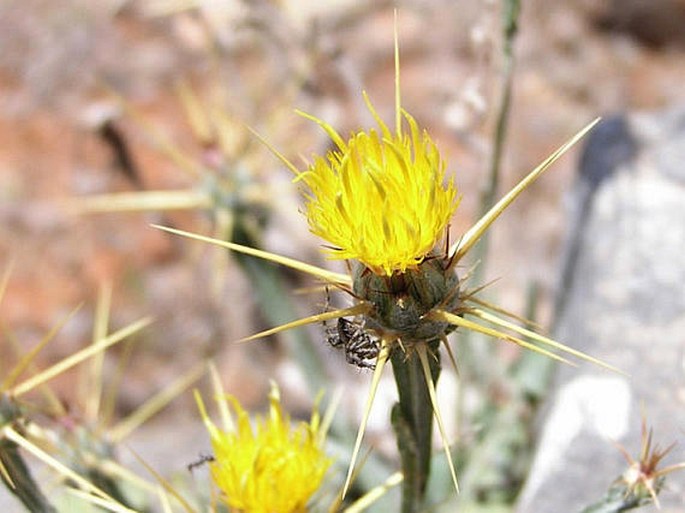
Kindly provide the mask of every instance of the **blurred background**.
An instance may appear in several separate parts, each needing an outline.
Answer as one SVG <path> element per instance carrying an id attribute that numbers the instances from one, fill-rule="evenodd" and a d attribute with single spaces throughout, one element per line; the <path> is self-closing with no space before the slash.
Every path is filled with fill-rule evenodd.
<path id="1" fill-rule="evenodd" d="M 244 346 L 232 342 L 274 324 L 273 307 L 266 308 L 248 269 L 224 252 L 196 242 L 174 238 L 149 226 L 158 223 L 214 236 L 234 231 L 236 215 L 247 239 L 265 249 L 338 270 L 344 268 L 324 260 L 299 211 L 300 198 L 287 169 L 246 129 L 252 127 L 294 163 L 326 149 L 328 142 L 319 127 L 294 113 L 297 108 L 330 122 L 341 134 L 374 124 L 360 96 L 365 90 L 385 121 L 393 116 L 393 7 L 399 8 L 402 104 L 436 140 L 464 197 L 451 227 L 454 240 L 477 219 L 488 170 L 502 89 L 503 45 L 501 3 L 493 0 L 335 1 L 99 0 L 3 0 L 0 4 L 0 267 L 14 263 L 0 310 L 0 323 L 25 349 L 33 345 L 79 303 L 84 305 L 41 354 L 41 366 L 57 360 L 90 343 L 99 291 L 111 286 L 111 331 L 148 314 L 156 318 L 129 349 L 115 348 L 114 354 L 131 353 L 118 387 L 115 418 L 127 415 L 180 374 L 210 356 L 216 362 L 227 390 L 255 409 L 264 405 L 270 379 L 278 380 L 287 405 L 303 416 L 312 403 L 306 365 L 299 364 L 292 339 L 274 337 Z M 528 0 L 523 2 L 514 49 L 516 58 L 509 128 L 498 189 L 502 194 L 571 135 L 598 115 L 668 107 L 685 101 L 685 4 L 680 0 Z M 565 197 L 573 182 L 578 153 L 560 161 L 494 225 L 485 279 L 497 279 L 496 302 L 512 312 L 523 313 L 530 284 L 539 286 L 538 320 L 549 323 L 566 223 Z M 154 464 L 183 469 L 207 448 L 191 394 L 185 394 L 136 434 L 139 450 Z M 344 417 L 358 418 L 370 375 L 344 363 L 344 357 L 326 344 L 325 326 L 316 325 L 306 332 L 323 378 L 360 389 L 341 406 Z M 325 309 L 324 293 L 300 294 L 312 281 L 290 272 L 280 274 L 288 310 L 274 315 L 305 316 Z M 394 392 L 390 383 L 371 422 L 370 442 L 392 454 L 394 441 L 387 436 L 387 409 Z M 106 200 L 89 203 L 86 199 L 119 192 L 182 191 L 157 205 L 149 195 L 125 205 Z M 75 416 L 80 408 L 74 396 L 78 373 L 58 377 L 53 386 Z M 168 429 L 170 418 L 179 442 L 171 447 L 146 443 Z M 0 371 L 15 359 L 7 346 L 1 346 Z M 117 361 L 106 359 L 104 379 L 117 377 Z M 513 359 L 516 353 L 505 347 L 499 357 Z"/>

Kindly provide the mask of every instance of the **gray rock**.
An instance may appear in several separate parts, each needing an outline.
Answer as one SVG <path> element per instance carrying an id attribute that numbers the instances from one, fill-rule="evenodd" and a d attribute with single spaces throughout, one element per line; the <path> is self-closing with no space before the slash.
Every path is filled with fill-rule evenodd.
<path id="1" fill-rule="evenodd" d="M 675 110 L 610 119 L 589 137 L 581 163 L 581 172 L 572 197 L 573 226 L 566 247 L 554 337 L 624 370 L 629 378 L 584 364 L 581 368 L 560 368 L 541 420 L 540 441 L 529 478 L 520 497 L 517 511 L 521 513 L 575 513 L 601 497 L 612 481 L 626 469 L 626 463 L 612 441 L 618 442 L 638 457 L 642 411 L 654 431 L 654 438 L 663 447 L 680 442 L 665 460 L 665 464 L 685 461 L 685 292 L 685 106 Z M 660 497 L 663 512 L 685 512 L 685 470 L 670 475 Z M 639 511 L 657 511 L 651 505 Z"/>

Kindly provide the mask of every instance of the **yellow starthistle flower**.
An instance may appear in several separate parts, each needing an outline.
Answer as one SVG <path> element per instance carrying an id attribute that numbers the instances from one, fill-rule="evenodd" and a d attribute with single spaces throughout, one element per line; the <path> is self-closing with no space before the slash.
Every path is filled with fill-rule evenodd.
<path id="1" fill-rule="evenodd" d="M 389 276 L 396 272 L 403 272 L 420 264 L 443 235 L 458 204 L 457 193 L 453 180 L 445 177 L 445 164 L 435 144 L 426 131 L 420 131 L 414 118 L 403 110 L 403 115 L 409 126 L 409 134 L 404 134 L 398 126 L 398 132 L 393 134 L 379 117 L 365 94 L 364 97 L 368 106 L 381 130 L 358 131 L 346 142 L 329 124 L 307 115 L 323 127 L 338 147 L 323 157 L 317 156 L 307 170 L 297 177 L 310 188 L 306 193 L 306 214 L 312 232 L 334 246 L 326 251 L 332 257 L 338 259 L 353 259 L 362 262 L 376 274 Z"/>
<path id="2" fill-rule="evenodd" d="M 347 308 L 321 313 L 287 323 L 247 337 L 244 341 L 253 340 L 305 325 L 344 317 L 362 315 L 370 328 L 381 335 L 381 343 L 364 414 L 360 425 L 343 492 L 347 490 L 382 372 L 396 346 L 416 352 L 425 379 L 427 392 L 441 433 L 455 489 L 457 481 L 443 424 L 437 405 L 435 386 L 429 366 L 433 351 L 427 342 L 442 341 L 453 361 L 446 337 L 450 330 L 460 327 L 497 339 L 507 341 L 565 363 L 571 362 L 553 351 L 562 352 L 619 372 L 616 368 L 576 350 L 491 313 L 495 312 L 517 319 L 514 315 L 475 297 L 475 291 L 461 291 L 455 267 L 494 222 L 519 195 L 596 124 L 596 119 L 557 149 L 505 195 L 454 244 L 441 254 L 430 252 L 450 219 L 427 214 L 434 222 L 425 243 L 410 251 L 409 228 L 401 228 L 403 221 L 396 223 L 386 219 L 380 231 L 374 231 L 377 241 L 366 242 L 364 232 L 354 244 L 365 251 L 352 260 L 352 275 L 335 273 L 294 259 L 233 243 L 162 226 L 155 226 L 166 231 L 287 266 L 319 278 L 341 290 L 348 291 L 356 300 L 356 304 Z M 336 244 L 334 219 L 352 215 L 341 198 L 358 196 L 355 205 L 372 205 L 386 192 L 373 181 L 379 171 L 374 165 L 391 159 L 396 165 L 385 167 L 392 176 L 413 173 L 412 168 L 401 166 L 413 160 L 397 156 L 396 142 L 391 135 L 383 138 L 385 158 L 378 153 L 382 142 L 361 144 L 355 151 L 358 159 L 372 163 L 373 174 L 357 169 L 357 177 L 368 176 L 368 187 L 351 186 L 349 165 L 340 151 L 330 153 L 329 160 L 339 164 L 326 166 L 316 160 L 309 170 L 301 172 L 277 150 L 261 139 L 267 146 L 296 176 L 311 188 L 307 200 L 311 226 Z M 433 175 L 437 181 L 425 193 L 426 204 L 436 204 L 436 196 L 440 194 L 439 204 L 451 215 L 457 204 L 455 186 L 442 183 L 444 176 L 443 160 L 437 159 L 438 166 Z M 405 257 L 371 261 L 376 254 L 367 249 L 392 246 L 403 249 Z M 325 122 L 309 116 L 322 126 L 340 149 L 350 146 Z M 344 251 L 353 251 L 351 243 L 332 251 L 341 259 Z M 368 157 L 360 155 L 360 148 L 373 149 Z M 354 241 L 353 230 L 347 227 L 348 243 Z M 398 140 L 403 138 L 398 115 L 397 128 Z M 407 195 L 418 202 L 421 194 Z M 401 112 L 397 91 L 396 112 Z M 392 214 L 402 217 L 401 207 Z M 482 322 L 471 321 L 466 316 L 474 317 Z M 353 214 L 360 220 L 363 212 Z M 410 148 L 414 143 L 404 142 Z"/>
<path id="3" fill-rule="evenodd" d="M 253 427 L 248 414 L 233 396 L 225 396 L 219 399 L 226 410 L 231 406 L 235 415 L 235 422 L 225 430 L 220 429 L 210 420 L 200 396 L 196 396 L 203 420 L 209 433 L 213 450 L 214 460 L 209 463 L 213 480 L 221 492 L 221 499 L 234 511 L 244 513 L 303 513 L 307 511 L 307 504 L 320 486 L 331 461 L 324 452 L 323 447 L 325 435 L 318 412 L 314 409 L 309 423 L 303 422 L 293 425 L 289 417 L 281 407 L 279 389 L 273 384 L 269 396 L 270 407 L 268 417 L 257 417 Z"/>
<path id="4" fill-rule="evenodd" d="M 332 272 L 293 259 L 233 243 L 160 226 L 165 231 L 213 244 L 293 268 L 309 274 L 351 295 L 355 302 L 353 306 L 292 321 L 243 339 L 253 340 L 304 325 L 351 316 L 363 316 L 364 325 L 380 336 L 380 347 L 363 418 L 360 425 L 342 495 L 346 492 L 384 366 L 393 354 L 393 367 L 403 368 L 406 362 L 424 376 L 426 389 L 418 394 L 405 394 L 406 400 L 430 403 L 441 434 L 454 485 L 458 489 L 456 474 L 437 402 L 435 382 L 439 366 L 433 364 L 439 343 L 443 343 L 454 362 L 445 335 L 459 327 L 513 343 L 566 363 L 571 362 L 554 351 L 590 361 L 613 370 L 617 369 L 560 343 L 497 316 L 492 311 L 520 321 L 516 316 L 475 297 L 477 290 L 463 291 L 455 270 L 457 264 L 512 202 L 600 120 L 591 122 L 528 174 L 447 250 L 436 249 L 458 204 L 457 190 L 452 180 L 446 179 L 445 164 L 432 140 L 400 106 L 399 55 L 396 36 L 395 55 L 395 133 L 391 132 L 381 120 L 365 96 L 366 103 L 381 129 L 355 132 L 347 142 L 326 122 L 306 114 L 302 115 L 320 124 L 338 148 L 318 158 L 303 172 L 257 134 L 260 139 L 295 175 L 295 181 L 305 183 L 306 213 L 311 230 L 333 246 L 325 249 L 331 257 L 351 260 L 351 275 Z M 419 476 L 405 476 L 407 483 L 423 493 L 430 463 L 431 449 L 423 438 L 421 448 Z M 413 423 L 412 429 L 430 432 L 431 418 L 402 419 Z M 396 372 L 398 387 L 420 385 L 408 376 L 402 386 Z M 408 135 L 402 131 L 402 119 L 410 126 Z M 406 358 L 395 358 L 398 348 L 406 352 Z M 407 403 L 404 407 L 421 409 L 424 405 Z M 420 443 L 415 439 L 407 442 L 411 446 Z"/>

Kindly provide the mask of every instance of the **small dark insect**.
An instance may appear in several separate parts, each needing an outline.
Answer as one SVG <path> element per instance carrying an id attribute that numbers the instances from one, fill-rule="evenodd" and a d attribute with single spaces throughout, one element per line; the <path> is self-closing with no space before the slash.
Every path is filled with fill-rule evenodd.
<path id="1" fill-rule="evenodd" d="M 187 465 L 188 472 L 192 472 L 196 469 L 208 463 L 216 461 L 215 460 L 214 456 L 206 454 L 200 454 L 197 460 Z"/>
<path id="2" fill-rule="evenodd" d="M 340 317 L 335 327 L 326 327 L 327 342 L 332 346 L 337 348 L 343 347 L 347 363 L 363 368 L 375 369 L 375 362 L 380 350 L 379 340 L 367 332 L 366 333 L 362 324 Z"/>

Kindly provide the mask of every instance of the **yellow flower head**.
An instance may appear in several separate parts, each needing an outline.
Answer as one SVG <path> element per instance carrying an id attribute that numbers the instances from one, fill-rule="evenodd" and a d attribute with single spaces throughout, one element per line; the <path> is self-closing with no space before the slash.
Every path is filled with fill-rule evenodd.
<path id="1" fill-rule="evenodd" d="M 402 273 L 420 264 L 441 238 L 458 204 L 456 185 L 445 177 L 445 165 L 434 142 L 425 131 L 420 131 L 414 118 L 404 111 L 402 113 L 409 127 L 409 134 L 402 133 L 400 122 L 394 135 L 383 122 L 365 96 L 368 107 L 380 127 L 380 133 L 373 129 L 352 134 L 347 143 L 328 123 L 307 115 L 324 128 L 338 148 L 323 157 L 317 156 L 310 167 L 298 176 L 310 188 L 306 193 L 306 213 L 311 231 L 332 244 L 329 255 L 337 259 L 358 259 L 375 273 L 389 276 L 396 272 Z"/>
<path id="2" fill-rule="evenodd" d="M 250 422 L 248 414 L 233 396 L 227 397 L 236 416 L 235 428 L 226 431 L 219 429 L 208 417 L 202 401 L 198 399 L 202 416 L 210 435 L 215 460 L 209 464 L 214 482 L 222 492 L 222 499 L 233 510 L 246 513 L 302 513 L 307 511 L 307 503 L 320 486 L 331 461 L 323 451 L 324 433 L 321 427 L 319 414 L 314 410 L 309 423 L 301 422 L 293 426 L 288 415 L 282 411 L 278 389 L 274 384 L 270 394 L 270 410 L 267 418 L 257 418 L 254 428 Z"/>

